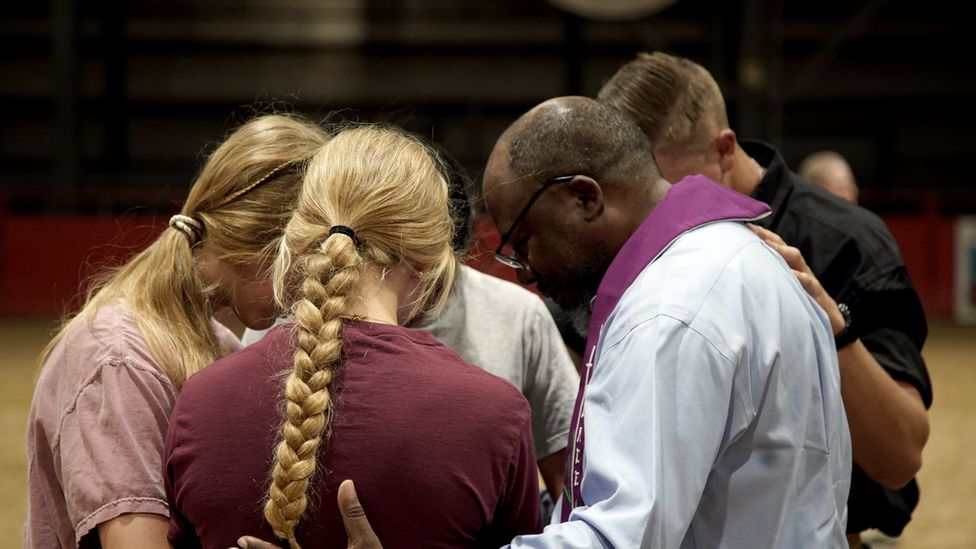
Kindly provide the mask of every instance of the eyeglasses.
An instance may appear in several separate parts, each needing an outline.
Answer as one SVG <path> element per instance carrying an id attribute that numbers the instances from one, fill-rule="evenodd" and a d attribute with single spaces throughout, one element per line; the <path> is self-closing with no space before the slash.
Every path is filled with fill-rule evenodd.
<path id="1" fill-rule="evenodd" d="M 526 215 L 533 204 L 545 190 L 554 184 L 569 181 L 578 176 L 576 175 L 567 175 L 563 176 L 558 176 L 548 180 L 531 196 L 522 210 L 518 213 L 510 227 L 502 237 L 500 243 L 495 252 L 495 259 L 501 263 L 517 270 L 528 270 L 528 266 L 513 255 L 504 253 L 503 249 L 519 224 Z"/>

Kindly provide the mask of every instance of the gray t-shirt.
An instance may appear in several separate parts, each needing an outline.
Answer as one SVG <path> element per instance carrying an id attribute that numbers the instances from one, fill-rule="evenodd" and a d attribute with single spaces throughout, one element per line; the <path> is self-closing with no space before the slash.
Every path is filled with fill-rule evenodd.
<path id="1" fill-rule="evenodd" d="M 438 340 L 454 350 L 467 361 L 511 382 L 521 391 L 531 406 L 535 453 L 539 460 L 566 447 L 571 417 L 579 382 L 579 377 L 549 311 L 539 297 L 520 286 L 480 272 L 468 266 L 462 266 L 451 295 L 438 319 L 421 321 L 415 328 L 431 331 Z M 264 332 L 247 330 L 243 339 L 245 346 L 261 338 Z"/>

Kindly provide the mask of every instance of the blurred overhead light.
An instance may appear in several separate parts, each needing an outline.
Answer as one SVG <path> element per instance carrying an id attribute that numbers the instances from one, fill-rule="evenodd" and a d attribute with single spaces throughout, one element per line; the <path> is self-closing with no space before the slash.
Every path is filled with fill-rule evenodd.
<path id="1" fill-rule="evenodd" d="M 631 20 L 654 14 L 675 3 L 678 0 L 547 0 L 561 9 L 583 17 L 600 20 Z"/>

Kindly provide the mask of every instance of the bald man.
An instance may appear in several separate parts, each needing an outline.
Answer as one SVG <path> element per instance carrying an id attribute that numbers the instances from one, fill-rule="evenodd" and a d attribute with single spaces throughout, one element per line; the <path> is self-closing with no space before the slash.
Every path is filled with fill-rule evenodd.
<path id="1" fill-rule="evenodd" d="M 560 521 L 540 535 L 517 538 L 512 547 L 842 547 L 851 451 L 828 320 L 797 282 L 787 265 L 743 224 L 766 216 L 769 208 L 700 176 L 686 178 L 672 186 L 660 177 L 645 136 L 627 116 L 589 99 L 573 97 L 549 100 L 522 116 L 499 138 L 486 167 L 484 193 L 491 216 L 503 237 L 497 257 L 575 316 L 581 328 L 588 325 L 584 369 L 570 440 L 566 487 L 558 512 Z"/>
<path id="2" fill-rule="evenodd" d="M 859 189 L 849 164 L 843 156 L 836 152 L 826 150 L 812 153 L 801 162 L 799 169 L 800 177 L 824 189 L 834 195 L 853 204 L 858 204 Z"/>

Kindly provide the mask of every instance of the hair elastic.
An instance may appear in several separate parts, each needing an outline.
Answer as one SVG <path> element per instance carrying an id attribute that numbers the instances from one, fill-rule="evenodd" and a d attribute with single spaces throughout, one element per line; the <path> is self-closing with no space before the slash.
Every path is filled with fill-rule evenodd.
<path id="1" fill-rule="evenodd" d="M 169 227 L 180 231 L 186 236 L 191 246 L 192 246 L 201 240 L 203 231 L 203 224 L 198 220 L 192 217 L 180 214 L 176 214 L 171 217 L 169 221 Z"/>
<path id="2" fill-rule="evenodd" d="M 333 225 L 329 230 L 329 236 L 338 233 L 343 234 L 347 236 L 353 241 L 354 245 L 358 247 L 359 243 L 358 239 L 354 230 L 347 226 L 341 225 Z"/>

